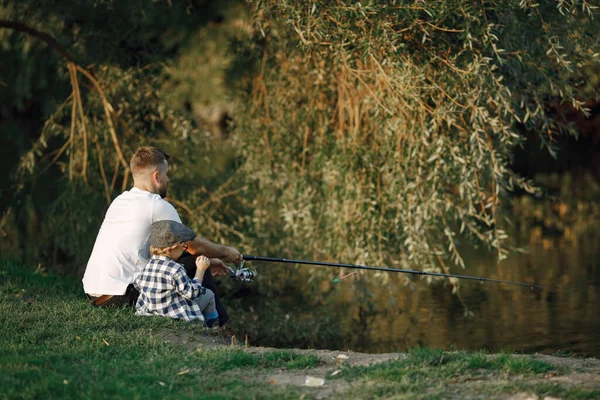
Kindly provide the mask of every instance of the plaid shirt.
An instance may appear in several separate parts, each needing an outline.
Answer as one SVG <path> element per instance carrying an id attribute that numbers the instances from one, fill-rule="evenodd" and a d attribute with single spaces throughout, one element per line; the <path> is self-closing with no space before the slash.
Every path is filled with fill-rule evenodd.
<path id="1" fill-rule="evenodd" d="M 182 265 L 165 256 L 152 256 L 149 262 L 144 268 L 142 272 L 134 281 L 134 285 L 140 292 L 136 306 L 136 315 L 159 315 L 172 318 L 203 322 L 204 318 L 202 312 L 195 299 L 205 294 L 206 290 L 197 279 L 190 279 Z"/>

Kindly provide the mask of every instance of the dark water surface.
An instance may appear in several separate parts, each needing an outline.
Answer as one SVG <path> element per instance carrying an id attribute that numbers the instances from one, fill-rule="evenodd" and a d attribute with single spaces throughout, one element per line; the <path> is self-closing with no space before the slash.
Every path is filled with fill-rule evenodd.
<path id="1" fill-rule="evenodd" d="M 559 352 L 600 357 L 600 249 L 597 238 L 582 236 L 576 242 L 563 238 L 541 239 L 530 245 L 529 253 L 512 255 L 498 266 L 493 256 L 484 252 L 465 253 L 466 269 L 452 267 L 452 273 L 531 283 L 543 286 L 548 289 L 536 290 L 519 286 L 460 280 L 460 298 L 452 293 L 452 287 L 447 280 L 431 284 L 417 277 L 408 284 L 404 275 L 386 273 L 380 274 L 364 271 L 335 285 L 331 284 L 331 278 L 348 273 L 348 269 L 328 270 L 329 278 L 319 275 L 316 289 L 304 296 L 319 297 L 320 307 L 293 308 L 298 300 L 285 300 L 285 293 L 269 306 L 283 308 L 289 321 L 269 332 L 261 324 L 261 314 L 248 319 L 248 325 L 258 326 L 254 332 L 249 328 L 251 343 L 261 345 L 292 345 L 296 347 L 323 348 L 377 353 L 403 351 L 418 346 L 447 349 L 554 353 Z M 296 335 L 286 342 L 276 340 L 279 335 Z M 301 266 L 291 273 L 302 273 Z M 256 266 L 260 273 L 266 269 Z M 272 269 L 284 267 L 268 266 Z"/>
<path id="2" fill-rule="evenodd" d="M 350 340 L 349 348 L 356 351 L 383 352 L 404 350 L 410 347 L 421 346 L 449 349 L 473 350 L 486 349 L 492 351 L 502 350 L 551 353 L 561 351 L 600 357 L 600 250 L 595 240 L 567 244 L 564 239 L 545 240 L 532 247 L 529 253 L 511 256 L 498 267 L 488 254 L 470 254 L 466 259 L 468 269 L 453 268 L 454 273 L 538 284 L 549 289 L 533 290 L 514 285 L 483 283 L 465 280 L 460 281 L 460 294 L 464 304 L 453 294 L 451 285 L 427 285 L 417 279 L 408 287 L 402 285 L 403 277 L 393 276 L 388 284 L 393 285 L 395 294 L 380 290 L 373 284 L 367 284 L 374 306 L 371 318 L 366 318 L 366 324 L 351 327 L 361 340 Z M 346 299 L 355 298 L 356 290 L 352 283 L 345 287 L 341 284 Z M 361 308 L 349 301 L 342 307 L 355 307 L 357 317 Z M 470 315 L 464 316 L 467 308 Z"/>

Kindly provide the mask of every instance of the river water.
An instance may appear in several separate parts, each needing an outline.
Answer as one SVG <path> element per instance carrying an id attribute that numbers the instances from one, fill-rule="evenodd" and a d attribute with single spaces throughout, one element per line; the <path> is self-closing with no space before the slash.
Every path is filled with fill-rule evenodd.
<path id="1" fill-rule="evenodd" d="M 387 281 L 367 270 L 333 285 L 330 279 L 348 272 L 334 269 L 320 272 L 315 280 L 310 278 L 316 272 L 306 272 L 305 267 L 296 267 L 255 265 L 259 272 L 266 275 L 261 286 L 276 285 L 277 280 L 286 279 L 293 285 L 244 300 L 250 306 L 235 327 L 247 334 L 251 344 L 257 345 L 348 350 L 377 353 L 403 351 L 418 345 L 442 349 L 531 352 L 572 354 L 600 357 L 600 248 L 597 235 L 580 235 L 575 241 L 564 238 L 541 238 L 530 243 L 528 253 L 511 255 L 499 265 L 489 253 L 473 250 L 465 254 L 467 269 L 453 268 L 452 273 L 531 283 L 545 287 L 542 291 L 519 286 L 462 280 L 459 289 L 460 296 L 454 295 L 448 281 L 429 284 L 426 280 L 412 279 L 407 283 L 407 276 L 400 274 L 388 274 Z M 281 276 L 281 269 L 287 269 L 286 276 Z"/>
<path id="2" fill-rule="evenodd" d="M 449 349 L 537 352 L 549 353 L 564 352 L 600 357 L 600 253 L 595 243 L 566 244 L 561 240 L 539 243 L 531 248 L 529 254 L 512 255 L 498 267 L 489 255 L 473 253 L 468 256 L 465 274 L 538 284 L 548 289 L 538 290 L 512 285 L 461 281 L 459 293 L 462 300 L 451 293 L 451 286 L 427 285 L 418 281 L 406 288 L 402 287 L 402 277 L 393 277 L 396 294 L 383 293 L 371 285 L 372 301 L 377 305 L 373 310 L 373 315 L 362 327 L 360 338 L 349 340 L 348 347 L 356 351 L 383 352 L 403 350 L 416 346 L 424 346 Z M 342 289 L 349 300 L 353 297 L 353 289 L 351 285 Z M 350 302 L 346 302 L 345 307 L 353 307 Z"/>

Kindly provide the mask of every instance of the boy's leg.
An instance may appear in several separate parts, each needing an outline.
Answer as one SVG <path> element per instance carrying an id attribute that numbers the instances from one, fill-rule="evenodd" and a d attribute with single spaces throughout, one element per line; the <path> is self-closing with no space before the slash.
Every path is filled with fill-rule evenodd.
<path id="1" fill-rule="evenodd" d="M 195 301 L 196 303 L 202 311 L 202 313 L 205 318 L 205 322 L 206 326 L 211 327 L 219 320 L 219 315 L 216 310 L 215 303 L 215 298 L 214 294 L 211 290 L 207 289 L 205 294 L 198 297 Z"/>
<path id="2" fill-rule="evenodd" d="M 214 301 L 217 312 L 219 316 L 219 326 L 225 325 L 229 319 L 228 313 L 223 305 L 220 301 L 212 275 L 208 270 L 204 276 L 202 286 L 210 290 L 214 293 Z M 195 259 L 196 261 L 197 256 L 192 255 L 185 253 L 176 261 L 184 266 L 188 277 L 192 278 L 195 276 L 196 270 Z"/>

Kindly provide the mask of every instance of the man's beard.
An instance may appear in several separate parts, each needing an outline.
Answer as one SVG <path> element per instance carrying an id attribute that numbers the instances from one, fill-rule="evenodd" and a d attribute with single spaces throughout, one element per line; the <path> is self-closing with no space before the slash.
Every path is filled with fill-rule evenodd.
<path id="1" fill-rule="evenodd" d="M 159 187 L 158 189 L 159 193 L 158 193 L 163 199 L 167 197 L 167 187 L 166 185 L 163 187 Z"/>

